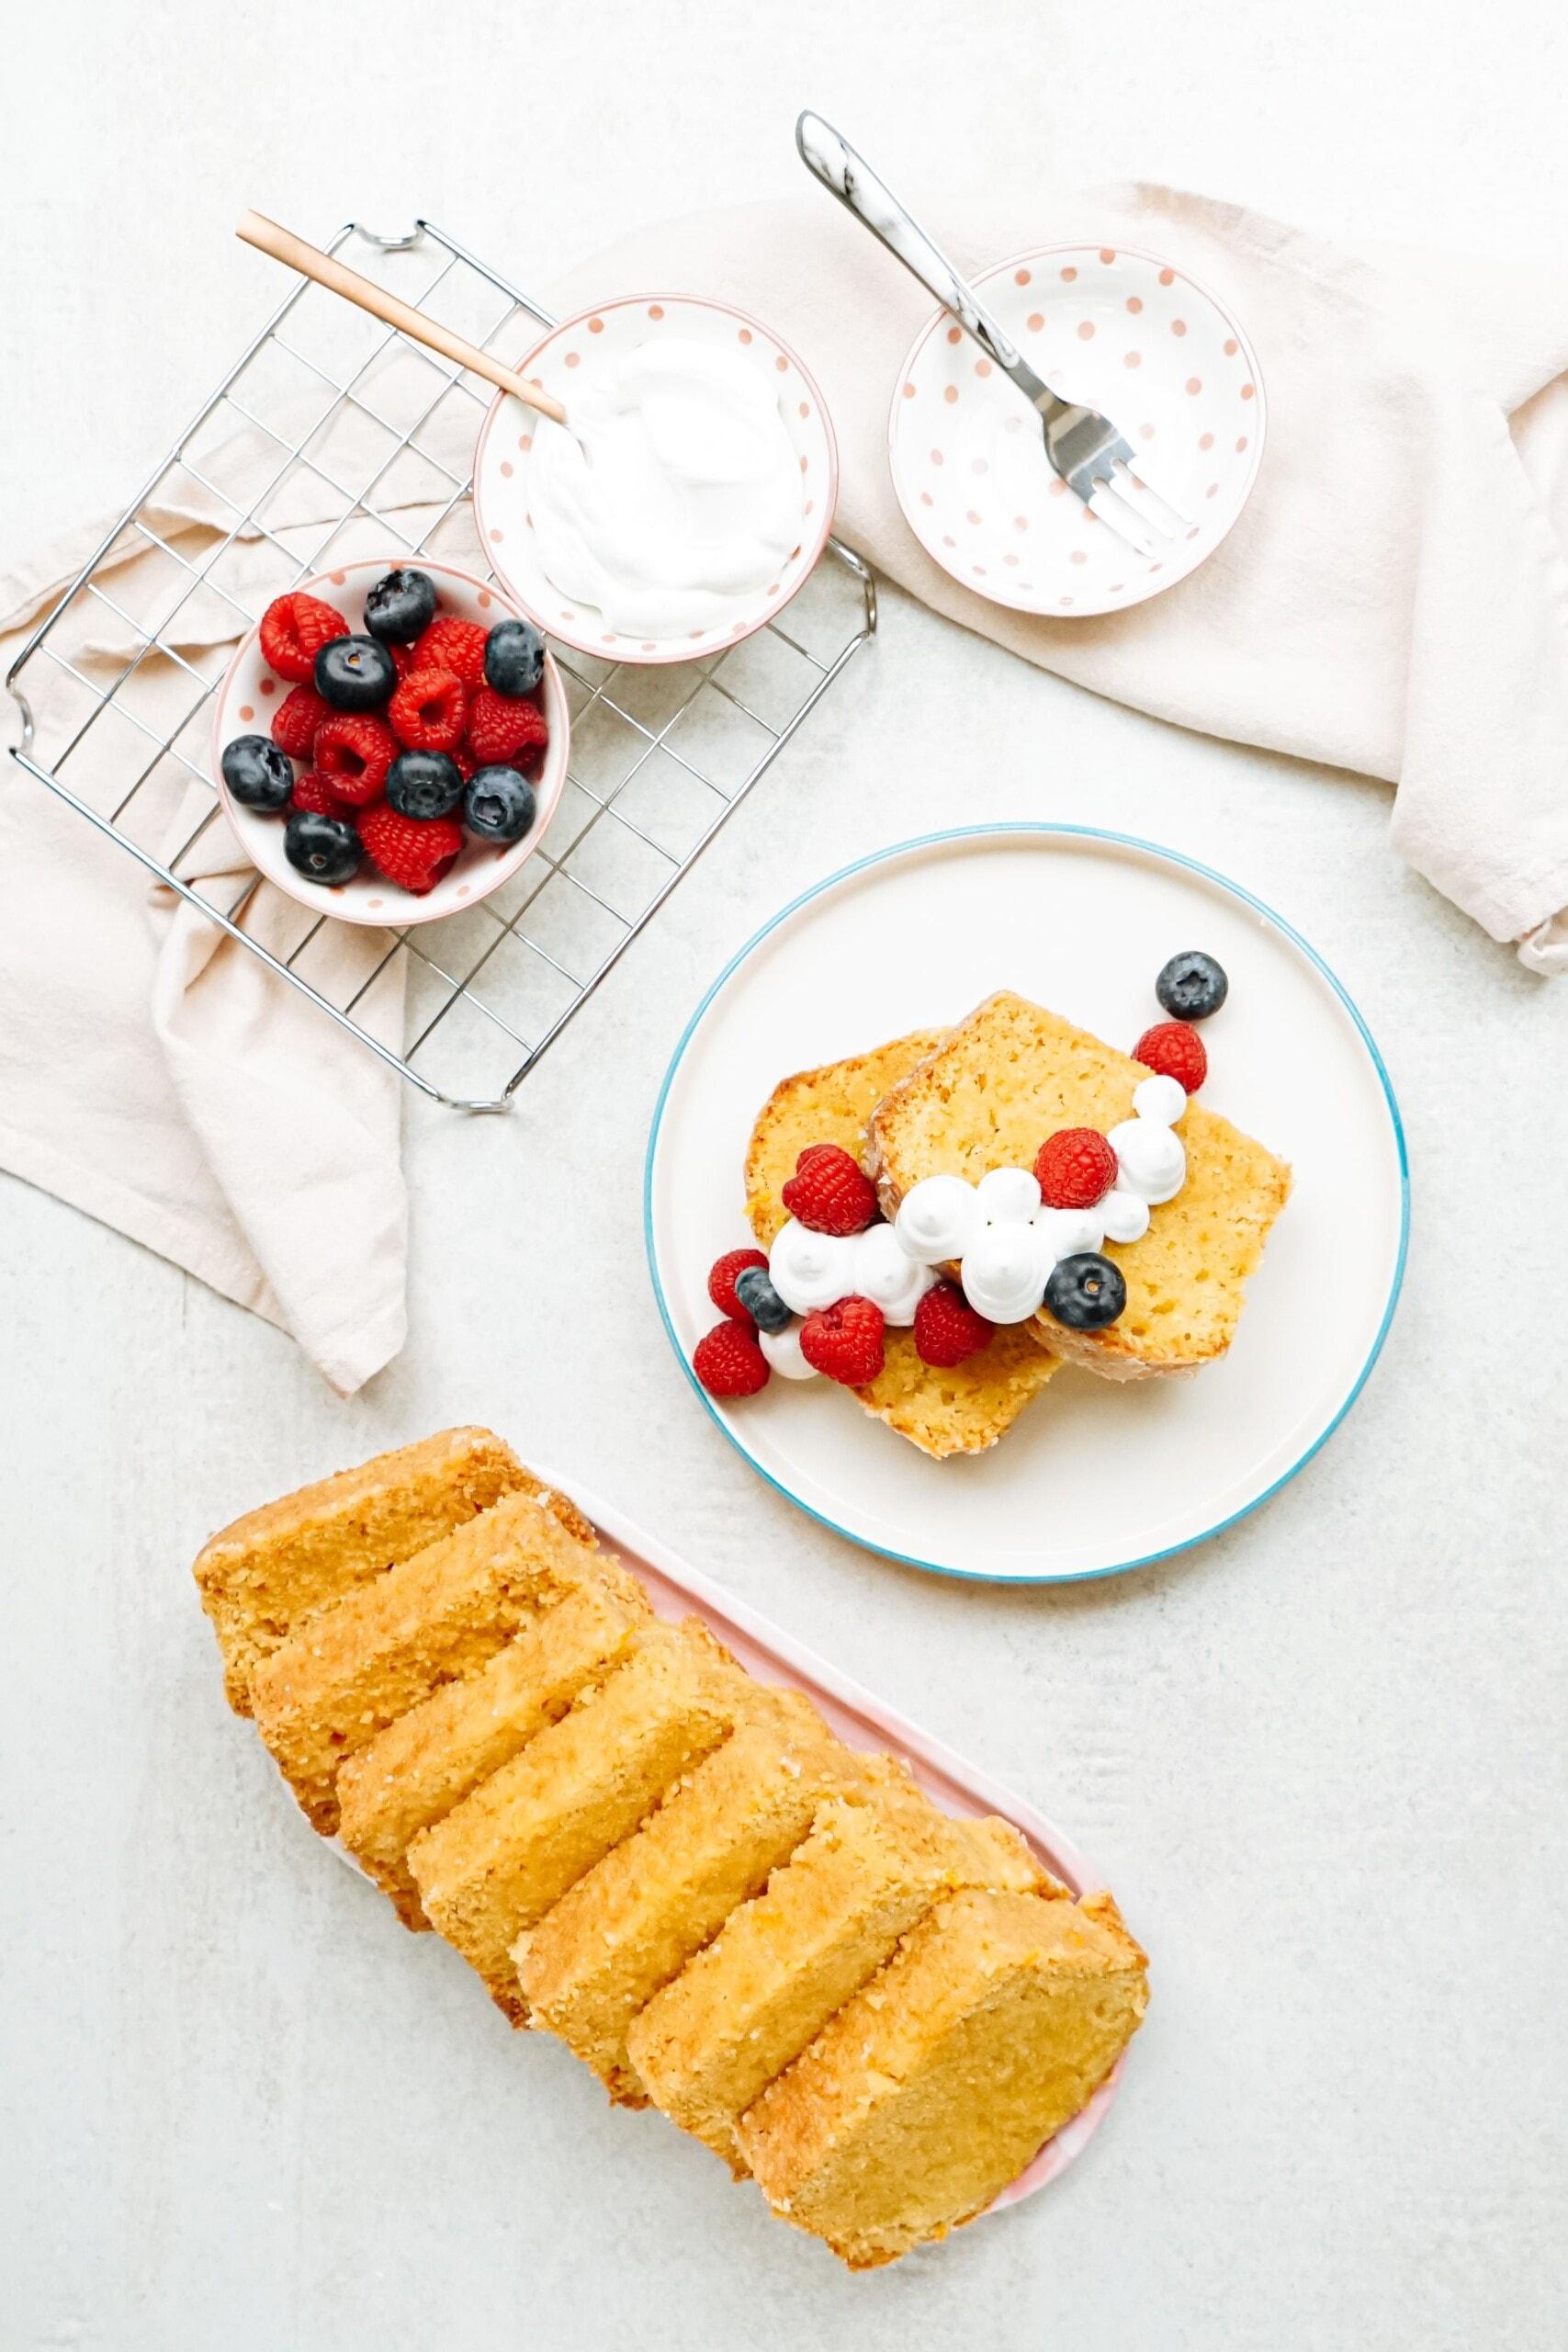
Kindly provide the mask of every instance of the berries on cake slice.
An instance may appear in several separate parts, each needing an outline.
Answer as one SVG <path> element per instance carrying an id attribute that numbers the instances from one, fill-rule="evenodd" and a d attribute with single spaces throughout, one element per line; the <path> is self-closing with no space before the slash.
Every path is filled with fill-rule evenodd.
<path id="1" fill-rule="evenodd" d="M 916 1350 L 922 1362 L 932 1367 L 952 1369 L 983 1350 L 994 1337 L 994 1326 L 972 1307 L 957 1285 L 941 1281 L 924 1294 L 917 1306 L 913 1327 Z"/>
<path id="2" fill-rule="evenodd" d="M 879 1216 L 876 1190 L 850 1153 L 839 1145 L 822 1144 L 806 1148 L 797 1158 L 795 1173 L 782 1186 L 782 1203 L 792 1217 L 810 1230 L 843 1237 L 864 1231 Z"/>
<path id="3" fill-rule="evenodd" d="M 879 1308 L 863 1297 L 852 1295 L 807 1316 L 801 1325 L 800 1342 L 805 1360 L 818 1372 L 847 1386 L 862 1386 L 879 1376 L 885 1366 L 885 1319 Z"/>
<path id="4" fill-rule="evenodd" d="M 1118 1170 L 1117 1155 L 1103 1132 L 1087 1127 L 1059 1129 L 1047 1138 L 1036 1157 L 1033 1171 L 1044 1205 L 1059 1208 L 1086 1209 L 1095 1206 L 1116 1183 Z"/>
<path id="5" fill-rule="evenodd" d="M 714 1262 L 707 1278 L 707 1294 L 714 1306 L 727 1317 L 749 1322 L 752 1319 L 739 1299 L 736 1287 L 737 1277 L 749 1269 L 767 1271 L 768 1258 L 759 1248 L 738 1249 L 726 1253 Z"/>
<path id="6" fill-rule="evenodd" d="M 1126 1306 L 1126 1283 L 1118 1265 L 1100 1253 L 1085 1251 L 1059 1260 L 1047 1279 L 1043 1305 L 1063 1327 L 1073 1329 L 1101 1329 L 1117 1320 Z"/>
<path id="7" fill-rule="evenodd" d="M 1189 1095 L 1197 1092 L 1207 1076 L 1207 1053 L 1201 1035 L 1184 1021 L 1171 1021 L 1152 1026 L 1140 1037 L 1133 1050 L 1133 1058 L 1156 1074 L 1175 1079 Z"/>

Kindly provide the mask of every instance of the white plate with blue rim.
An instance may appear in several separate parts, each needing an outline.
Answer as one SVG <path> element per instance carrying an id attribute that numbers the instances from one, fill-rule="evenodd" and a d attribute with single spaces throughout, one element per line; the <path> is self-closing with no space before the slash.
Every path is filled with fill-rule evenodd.
<path id="1" fill-rule="evenodd" d="M 1357 1399 L 1381 1351 L 1400 1291 L 1408 1234 L 1408 1181 L 1402 1125 L 1387 1071 L 1363 1019 L 1327 964 L 1294 929 L 1240 885 L 1168 849 L 1096 829 L 1020 823 L 945 832 L 893 846 L 829 876 L 774 916 L 721 972 L 688 1023 L 659 1095 L 646 1159 L 644 1230 L 660 1316 L 694 1395 L 723 1433 L 773 1488 L 829 1529 L 908 1565 L 960 1577 L 1050 1583 L 1118 1574 L 1200 1544 L 1262 1505 L 1312 1460 Z M 1069 1366 L 1057 1374 L 990 1452 L 936 1463 L 872 1418 L 831 1382 L 773 1380 L 760 1396 L 716 1402 L 690 1374 L 693 1347 L 716 1318 L 705 1280 L 716 1257 L 751 1241 L 742 1211 L 742 1163 L 755 1114 L 779 1080 L 915 1030 L 952 1024 L 998 988 L 1017 990 L 1126 1048 L 1160 1013 L 1153 981 L 1171 954 L 1194 947 L 1216 956 L 1230 976 L 1227 1001 L 1203 1028 L 1211 1071 L 1201 1099 L 1292 1163 L 1294 1191 L 1271 1234 L 1229 1352 L 1196 1375 L 1117 1385 Z"/>

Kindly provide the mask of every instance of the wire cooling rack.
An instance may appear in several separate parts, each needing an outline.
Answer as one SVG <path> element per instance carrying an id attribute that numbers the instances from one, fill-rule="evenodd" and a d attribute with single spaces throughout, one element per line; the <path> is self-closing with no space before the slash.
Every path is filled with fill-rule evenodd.
<path id="1" fill-rule="evenodd" d="M 555 645 L 573 716 L 570 778 L 549 831 L 506 891 L 441 922 L 380 934 L 350 959 L 321 951 L 344 928 L 271 894 L 259 922 L 254 872 L 201 875 L 202 839 L 220 812 L 206 737 L 229 643 L 294 581 L 358 552 L 476 562 L 468 508 L 472 448 L 491 390 L 303 280 L 253 341 L 28 640 L 6 679 L 22 712 L 21 767 L 434 1101 L 469 1110 L 500 1110 L 637 938 L 877 625 L 874 584 L 861 560 L 836 539 L 785 613 L 750 638 L 707 659 L 656 670 L 606 663 Z M 527 296 L 429 221 L 386 238 L 351 222 L 332 242 L 367 275 L 510 363 L 555 321 Z M 159 584 L 136 614 L 117 594 L 116 569 L 128 554 L 149 560 Z M 370 1012 L 400 968 L 407 985 L 400 1051 Z M 206 526 L 195 554 L 182 543 L 193 510 Z M 352 470 L 337 455 L 352 440 Z"/>

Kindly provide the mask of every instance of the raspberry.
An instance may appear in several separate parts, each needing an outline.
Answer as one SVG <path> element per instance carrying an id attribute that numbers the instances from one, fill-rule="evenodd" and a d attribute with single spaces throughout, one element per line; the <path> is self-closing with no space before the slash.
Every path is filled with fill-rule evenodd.
<path id="1" fill-rule="evenodd" d="M 317 729 L 333 716 L 332 708 L 311 685 L 300 684 L 293 686 L 276 709 L 270 730 L 272 740 L 287 755 L 298 760 L 309 760 Z"/>
<path id="2" fill-rule="evenodd" d="M 1175 1079 L 1189 1095 L 1199 1091 L 1207 1076 L 1207 1055 L 1201 1038 L 1190 1023 L 1173 1021 L 1156 1024 L 1144 1033 L 1134 1048 L 1134 1058 L 1156 1073 Z"/>
<path id="3" fill-rule="evenodd" d="M 548 741 L 548 728 L 541 710 L 530 701 L 504 696 L 487 684 L 481 684 L 470 696 L 467 745 L 479 764 L 500 763 L 522 766 L 541 755 Z"/>
<path id="4" fill-rule="evenodd" d="M 338 798 L 359 808 L 378 799 L 384 787 L 388 771 L 399 747 L 385 723 L 368 713 L 333 714 L 317 730 L 314 746 L 314 766 L 328 778 Z"/>
<path id="5" fill-rule="evenodd" d="M 708 1295 L 714 1306 L 728 1318 L 739 1320 L 750 1328 L 753 1320 L 739 1300 L 734 1287 L 736 1277 L 749 1267 L 767 1268 L 768 1259 L 758 1248 L 734 1250 L 721 1257 L 711 1269 L 707 1282 Z"/>
<path id="6" fill-rule="evenodd" d="M 468 696 L 461 683 L 452 672 L 423 664 L 401 681 L 390 699 L 389 714 L 393 729 L 404 745 L 412 748 L 451 752 L 463 741 Z"/>
<path id="7" fill-rule="evenodd" d="M 361 838 L 366 851 L 388 879 L 415 896 L 426 894 L 455 862 L 464 844 L 462 827 L 448 818 L 422 821 L 403 817 L 382 801 L 366 809 L 359 820 Z"/>
<path id="8" fill-rule="evenodd" d="M 484 660 L 488 631 L 479 624 L 450 616 L 434 618 L 414 643 L 417 668 L 439 668 L 458 678 L 466 689 L 476 689 L 485 684 Z"/>
<path id="9" fill-rule="evenodd" d="M 270 668 L 281 677 L 299 684 L 312 681 L 315 656 L 322 645 L 350 633 L 347 622 L 341 614 L 321 600 L 299 591 L 274 599 L 261 619 L 259 635 L 262 652 Z"/>
<path id="10" fill-rule="evenodd" d="M 1089 1127 L 1058 1129 L 1042 1145 L 1032 1168 L 1044 1204 L 1056 1208 L 1088 1209 L 1098 1204 L 1117 1182 L 1118 1165 L 1115 1152 L 1105 1134 Z"/>
<path id="11" fill-rule="evenodd" d="M 693 1368 L 702 1386 L 713 1396 L 724 1398 L 753 1395 L 767 1385 L 771 1372 L 750 1326 L 727 1318 L 716 1325 L 698 1341 L 693 1355 Z"/>
<path id="12" fill-rule="evenodd" d="M 355 822 L 358 810 L 344 802 L 333 787 L 333 780 L 316 769 L 309 769 L 296 779 L 290 804 L 292 811 L 307 811 Z"/>
<path id="13" fill-rule="evenodd" d="M 807 1317 L 800 1327 L 801 1353 L 814 1370 L 846 1385 L 860 1386 L 875 1378 L 883 1371 L 885 1360 L 885 1324 L 882 1313 L 870 1300 L 852 1295 Z"/>
<path id="14" fill-rule="evenodd" d="M 835 1144 L 807 1147 L 797 1158 L 795 1174 L 782 1187 L 782 1202 L 792 1216 L 810 1229 L 842 1237 L 860 1233 L 872 1224 L 879 1212 L 875 1190 L 849 1152 Z"/>
<path id="15" fill-rule="evenodd" d="M 942 1281 L 927 1291 L 917 1304 L 914 1324 L 915 1345 L 921 1361 L 933 1367 L 953 1368 L 987 1346 L 993 1335 L 994 1326 L 970 1306 L 962 1291 L 952 1283 Z"/>
<path id="16" fill-rule="evenodd" d="M 387 650 L 391 656 L 399 682 L 408 678 L 420 665 L 417 643 L 393 640 L 387 642 Z"/>

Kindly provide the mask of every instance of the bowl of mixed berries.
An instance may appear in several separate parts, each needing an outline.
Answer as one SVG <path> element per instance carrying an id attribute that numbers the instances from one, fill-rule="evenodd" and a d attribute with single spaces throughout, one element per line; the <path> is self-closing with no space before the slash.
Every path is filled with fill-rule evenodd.
<path id="1" fill-rule="evenodd" d="M 300 902 L 347 922 L 403 927 L 468 910 L 502 885 L 538 845 L 566 783 L 570 717 L 560 676 L 538 632 L 492 584 L 435 561 L 392 566 L 372 559 L 345 563 L 275 599 L 240 647 L 217 698 L 212 759 L 225 808 L 244 850 L 263 874 Z"/>

